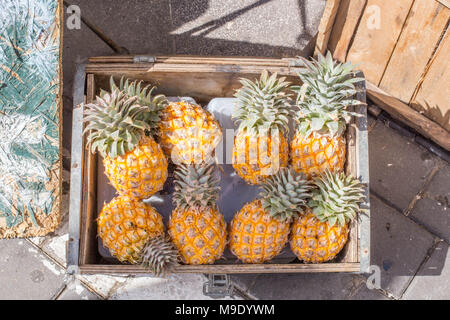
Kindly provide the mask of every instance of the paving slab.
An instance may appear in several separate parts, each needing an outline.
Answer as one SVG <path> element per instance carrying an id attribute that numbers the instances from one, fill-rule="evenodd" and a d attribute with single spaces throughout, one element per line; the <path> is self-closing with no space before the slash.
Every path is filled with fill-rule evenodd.
<path id="1" fill-rule="evenodd" d="M 77 279 L 73 279 L 75 280 L 70 281 L 67 285 L 63 292 L 58 296 L 57 300 L 99 300 L 100 298 L 99 296 L 92 292 L 87 288 L 79 281 Z"/>
<path id="2" fill-rule="evenodd" d="M 136 299 L 149 300 L 160 300 L 164 299 L 177 300 L 197 300 L 210 300 L 213 298 L 203 295 L 203 285 L 206 280 L 205 276 L 197 274 L 176 274 L 163 278 L 139 277 L 131 278 L 117 288 L 115 292 L 111 295 L 110 299 L 115 300 L 132 300 Z"/>
<path id="3" fill-rule="evenodd" d="M 63 145 L 67 147 L 70 151 L 71 141 L 73 99 L 73 84 L 75 72 L 75 67 L 76 63 L 86 63 L 89 57 L 103 55 L 111 55 L 115 52 L 107 45 L 90 29 L 83 23 L 81 23 L 81 29 L 69 29 L 66 22 L 64 25 L 63 42 Z M 67 7 L 64 7 L 64 22 L 71 15 L 67 13 Z"/>
<path id="4" fill-rule="evenodd" d="M 87 284 L 87 286 L 93 290 L 102 297 L 105 298 L 109 297 L 118 287 L 122 285 L 130 279 L 127 277 L 122 277 L 106 275 L 98 274 L 93 275 L 77 275 L 77 278 L 81 281 Z"/>
<path id="5" fill-rule="evenodd" d="M 65 271 L 57 265 L 49 260 L 37 249 L 25 240 L 21 239 L 13 239 L 9 240 L 0 240 L 0 280 L 1 286 L 0 295 L 0 299 L 23 299 L 27 300 L 32 299 L 39 299 L 45 300 L 53 298 L 64 285 L 65 277 Z"/>
<path id="6" fill-rule="evenodd" d="M 387 200 L 395 207 L 401 211 L 405 211 L 408 207 L 410 203 L 424 185 L 433 168 L 436 166 L 438 160 L 425 149 L 415 143 L 411 140 L 400 135 L 394 130 L 386 126 L 382 121 L 378 121 L 369 134 L 369 156 L 370 178 L 371 190 L 381 197 Z"/>
<path id="7" fill-rule="evenodd" d="M 376 197 L 371 196 L 371 264 L 379 267 L 381 271 L 381 288 L 392 294 L 395 298 L 400 298 L 412 278 L 418 270 L 428 253 L 428 250 L 433 246 L 435 239 L 433 235 L 417 224 L 396 210 L 388 206 Z"/>
<path id="8" fill-rule="evenodd" d="M 450 300 L 450 258 L 449 245 L 444 242 L 440 242 L 432 254 L 430 258 L 423 266 L 411 283 L 404 295 L 402 299 L 411 300 L 422 299 L 431 300 Z"/>
<path id="9" fill-rule="evenodd" d="M 317 32 L 326 1 L 322 0 L 309 0 L 305 1 L 289 0 L 230 0 L 226 1 L 210 0 L 171 1 L 171 9 L 173 28 L 171 35 L 174 40 L 177 54 L 186 54 L 215 55 L 284 56 L 309 55 L 313 52 L 313 39 Z"/>
<path id="10" fill-rule="evenodd" d="M 369 290 L 366 285 L 366 279 L 360 275 L 344 273 L 304 273 L 302 274 L 264 274 L 259 276 L 250 287 L 248 293 L 259 299 L 282 300 L 359 300 L 364 300 L 368 299 L 375 300 L 381 300 L 388 299 L 377 290 Z"/>
<path id="11" fill-rule="evenodd" d="M 67 2 L 80 7 L 82 16 L 101 30 L 107 36 L 119 46 L 124 47 L 132 54 L 164 54 L 173 53 L 169 33 L 171 29 L 170 10 L 170 1 L 148 0 L 144 1 L 140 0 L 115 1 L 107 0 L 71 0 Z"/>
<path id="12" fill-rule="evenodd" d="M 437 172 L 424 192 L 422 197 L 415 205 L 410 214 L 411 218 L 424 226 L 438 236 L 450 243 L 450 165 L 447 163 L 443 163 L 441 168 Z"/>

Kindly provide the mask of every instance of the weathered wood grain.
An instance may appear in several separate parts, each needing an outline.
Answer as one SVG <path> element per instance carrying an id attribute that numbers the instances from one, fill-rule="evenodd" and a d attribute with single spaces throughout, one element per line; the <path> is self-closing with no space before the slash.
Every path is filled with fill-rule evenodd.
<path id="1" fill-rule="evenodd" d="M 390 58 L 412 4 L 414 0 L 398 0 L 394 1 L 374 0 L 368 0 L 362 17 L 356 32 L 350 49 L 347 56 L 347 60 L 357 64 L 359 69 L 364 72 L 366 79 L 377 85 L 381 80 L 382 76 Z"/>
<path id="2" fill-rule="evenodd" d="M 338 10 L 328 44 L 329 50 L 333 53 L 333 57 L 338 60 L 343 62 L 346 61 L 347 53 L 348 51 L 355 32 L 366 4 L 368 0 L 342 0 Z"/>
<path id="3" fill-rule="evenodd" d="M 424 0 L 415 0 L 407 19 L 404 27 L 382 79 L 379 87 L 407 104 L 410 102 L 416 87 L 442 35 L 445 30 L 450 14 L 450 10 L 443 5 L 436 1 Z"/>
<path id="4" fill-rule="evenodd" d="M 382 90 L 370 82 L 367 82 L 367 94 L 371 100 L 393 117 L 408 125 L 409 126 L 426 137 L 434 141 L 445 149 L 450 151 L 450 133 L 434 122 L 430 120 L 396 98 Z"/>
<path id="5" fill-rule="evenodd" d="M 290 264 L 244 264 L 222 265 L 181 265 L 173 270 L 174 273 L 193 273 L 216 274 L 234 274 L 257 273 L 304 273 L 327 272 L 359 272 L 360 268 L 359 263 L 333 263 L 311 264 L 303 264 L 294 263 Z M 123 275 L 136 274 L 149 274 L 148 270 L 140 266 L 128 265 L 106 265 L 93 264 L 80 266 L 80 274 L 119 274 Z"/>
<path id="6" fill-rule="evenodd" d="M 323 56 L 326 52 L 327 46 L 332 29 L 335 19 L 336 14 L 338 10 L 341 0 L 327 0 L 327 2 L 319 25 L 315 48 L 315 57 L 320 52 Z"/>
<path id="7" fill-rule="evenodd" d="M 411 106 L 416 110 L 420 112 L 440 125 L 448 131 L 450 131 L 450 70 L 449 66 L 450 56 L 450 30 L 447 31 L 423 80 L 416 95 L 413 99 Z"/>

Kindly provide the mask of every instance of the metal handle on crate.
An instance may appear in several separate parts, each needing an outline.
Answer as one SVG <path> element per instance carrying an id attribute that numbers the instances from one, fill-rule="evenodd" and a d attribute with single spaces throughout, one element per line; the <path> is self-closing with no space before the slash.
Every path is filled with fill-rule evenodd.
<path id="1" fill-rule="evenodd" d="M 225 274 L 208 274 L 208 281 L 205 282 L 203 286 L 203 294 L 212 298 L 217 299 L 224 298 L 229 296 L 231 297 L 233 293 L 233 287 L 229 275 Z"/>
<path id="2" fill-rule="evenodd" d="M 156 61 L 156 57 L 151 55 L 135 55 L 133 58 L 133 63 L 155 63 Z"/>

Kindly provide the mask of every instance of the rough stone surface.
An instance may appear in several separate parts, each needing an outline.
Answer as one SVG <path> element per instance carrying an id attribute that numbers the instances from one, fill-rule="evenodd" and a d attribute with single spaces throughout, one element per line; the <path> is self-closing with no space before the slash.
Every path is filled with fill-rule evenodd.
<path id="1" fill-rule="evenodd" d="M 443 163 L 440 169 L 433 178 L 424 192 L 422 199 L 419 200 L 411 212 L 410 217 L 440 237 L 450 243 L 450 165 L 447 163 Z"/>
<path id="2" fill-rule="evenodd" d="M 258 276 L 252 287 L 250 287 L 249 293 L 259 299 L 292 300 L 335 300 L 348 299 L 352 300 L 367 299 L 381 300 L 387 298 L 376 290 L 369 290 L 366 285 L 366 280 L 363 276 L 343 273 L 316 273 L 312 274 L 265 274 Z"/>
<path id="3" fill-rule="evenodd" d="M 371 264 L 379 267 L 381 271 L 381 288 L 387 291 L 397 298 L 401 296 L 406 288 L 408 283 L 416 273 L 428 252 L 434 243 L 434 237 L 427 231 L 394 209 L 388 206 L 377 198 L 373 196 L 371 198 Z"/>
<path id="4" fill-rule="evenodd" d="M 162 299 L 181 300 L 185 299 L 192 300 L 199 299 L 204 300 L 208 300 L 212 298 L 203 295 L 203 285 L 206 279 L 203 275 L 191 274 L 184 274 L 182 275 L 172 275 L 166 278 L 159 278 L 141 277 L 131 278 L 125 283 L 117 288 L 117 290 L 111 296 L 111 300 L 122 300 L 145 299 L 158 300 Z"/>
<path id="5" fill-rule="evenodd" d="M 0 295 L 0 299 L 52 299 L 64 285 L 65 271 L 45 257 L 45 256 L 24 239 L 13 239 L 11 240 L 0 240 L 0 282 L 1 286 Z"/>
<path id="6" fill-rule="evenodd" d="M 436 158 L 423 148 L 402 136 L 390 128 L 385 126 L 380 120 L 369 134 L 369 154 L 370 178 L 371 190 L 388 201 L 394 206 L 401 211 L 406 210 L 413 199 L 424 185 L 427 178 L 436 164 Z"/>
<path id="7" fill-rule="evenodd" d="M 81 282 L 76 279 L 73 279 L 75 280 L 69 282 L 63 292 L 58 296 L 57 300 L 96 300 L 100 299 L 100 297 L 85 287 Z"/>
<path id="8" fill-rule="evenodd" d="M 448 267 L 450 264 L 450 260 L 449 245 L 444 242 L 440 242 L 432 254 L 429 260 L 425 263 L 404 294 L 403 299 L 414 300 L 412 299 L 441 300 L 450 300 L 450 268 Z"/>
<path id="9" fill-rule="evenodd" d="M 325 3 L 323 0 L 310 0 L 301 2 L 294 0 L 259 0 L 218 1 L 198 0 L 191 1 L 183 0 L 181 1 L 171 1 L 172 5 L 173 28 L 171 34 L 174 40 L 177 53 L 186 54 L 219 55 L 285 56 L 308 55 L 313 51 L 312 41 L 316 34 Z"/>

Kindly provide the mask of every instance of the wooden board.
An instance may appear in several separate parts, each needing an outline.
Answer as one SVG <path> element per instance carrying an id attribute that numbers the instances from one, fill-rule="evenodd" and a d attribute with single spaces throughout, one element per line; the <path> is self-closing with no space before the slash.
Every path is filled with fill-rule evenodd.
<path id="1" fill-rule="evenodd" d="M 339 8 L 329 40 L 328 47 L 333 53 L 334 58 L 340 61 L 346 61 L 347 54 L 354 34 L 368 0 L 342 0 Z"/>
<path id="2" fill-rule="evenodd" d="M 392 116 L 414 129 L 424 136 L 434 141 L 445 149 L 450 151 L 450 133 L 437 124 L 430 120 L 396 98 L 385 92 L 369 82 L 367 82 L 367 94 L 370 99 L 379 106 L 386 111 Z"/>
<path id="3" fill-rule="evenodd" d="M 439 124 L 448 131 L 450 131 L 450 70 L 449 66 L 450 54 L 450 30 L 447 31 L 425 76 L 411 105 L 416 110 L 422 113 Z"/>
<path id="4" fill-rule="evenodd" d="M 394 1 L 378 0 L 368 0 L 363 14 L 347 57 L 347 60 L 357 64 L 358 68 L 364 72 L 366 79 L 377 85 L 381 81 L 385 68 L 388 63 L 405 21 L 412 4 L 414 0 L 398 0 Z"/>
<path id="5" fill-rule="evenodd" d="M 318 33 L 316 41 L 315 50 L 315 56 L 320 52 L 323 56 L 326 52 L 327 46 L 332 29 L 335 19 L 336 14 L 339 8 L 341 0 L 327 0 L 325 8 L 318 28 Z"/>
<path id="6" fill-rule="evenodd" d="M 52 0 L 11 0 L 1 1 L 0 20 L 0 176 L 0 238 L 43 236 L 55 230 L 60 220 L 61 182 L 61 156 L 60 152 L 61 132 L 61 78 L 61 46 L 62 32 L 61 28 L 62 8 L 62 1 Z"/>
<path id="7" fill-rule="evenodd" d="M 445 30 L 450 14 L 450 10 L 443 5 L 436 1 L 424 0 L 415 0 L 405 24 L 404 28 L 397 43 L 384 75 L 379 86 L 380 88 L 408 104 L 412 97 L 416 87 Z"/>

